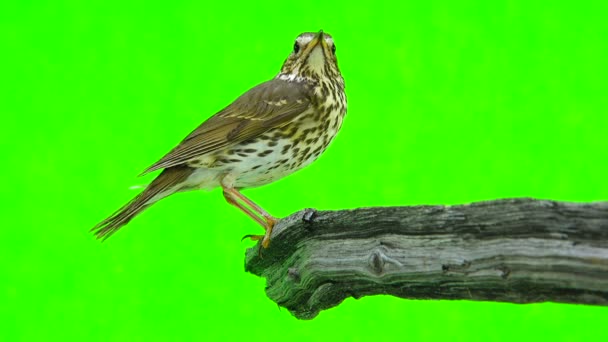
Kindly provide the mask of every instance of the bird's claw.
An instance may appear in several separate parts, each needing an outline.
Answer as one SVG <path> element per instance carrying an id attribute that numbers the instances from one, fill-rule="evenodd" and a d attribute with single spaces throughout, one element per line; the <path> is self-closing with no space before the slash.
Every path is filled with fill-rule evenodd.
<path id="1" fill-rule="evenodd" d="M 257 241 L 262 240 L 262 244 L 261 244 L 263 248 L 268 248 L 269 246 L 270 240 L 269 236 L 265 235 L 259 235 L 250 234 L 243 236 L 241 240 L 242 241 L 246 239 L 249 239 L 253 241 Z"/>
<path id="2" fill-rule="evenodd" d="M 264 238 L 264 235 L 246 234 L 248 235 L 243 236 L 241 240 L 242 241 L 246 239 L 251 239 L 253 241 L 258 241 Z"/>

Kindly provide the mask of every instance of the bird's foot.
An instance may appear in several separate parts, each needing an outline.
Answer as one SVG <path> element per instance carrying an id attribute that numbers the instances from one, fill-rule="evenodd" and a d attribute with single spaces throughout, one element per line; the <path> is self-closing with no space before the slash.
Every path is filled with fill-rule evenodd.
<path id="1" fill-rule="evenodd" d="M 250 234 L 244 236 L 241 241 L 245 239 L 249 239 L 253 241 L 257 241 L 262 240 L 261 246 L 265 249 L 269 247 L 270 241 L 270 237 L 274 226 L 279 220 L 271 216 L 264 216 L 265 221 L 264 228 L 266 230 L 264 235 L 260 235 Z"/>
<path id="2" fill-rule="evenodd" d="M 279 220 L 269 215 L 268 216 L 264 216 L 264 218 L 267 224 L 266 228 L 265 226 L 266 231 L 264 236 L 263 237 L 262 242 L 262 246 L 267 249 L 270 243 L 270 237 L 274 227 L 278 221 Z"/>
<path id="3" fill-rule="evenodd" d="M 248 234 L 244 236 L 243 236 L 241 240 L 242 241 L 246 239 L 249 239 L 253 241 L 258 241 L 264 238 L 264 235 L 260 235 Z"/>
<path id="4" fill-rule="evenodd" d="M 262 242 L 258 249 L 258 255 L 261 259 L 263 257 L 262 252 L 264 249 L 268 248 L 270 240 L 268 239 L 266 235 L 257 235 L 249 234 L 242 237 L 241 241 L 245 239 L 249 239 L 253 241 L 257 241 L 262 240 Z"/>

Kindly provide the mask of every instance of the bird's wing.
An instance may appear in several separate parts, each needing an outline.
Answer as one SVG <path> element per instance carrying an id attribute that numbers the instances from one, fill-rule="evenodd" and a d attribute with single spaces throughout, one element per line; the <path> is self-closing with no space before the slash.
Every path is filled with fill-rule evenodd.
<path id="1" fill-rule="evenodd" d="M 225 148 L 233 144 L 253 138 L 270 129 L 284 125 L 290 122 L 297 116 L 305 111 L 310 106 L 310 89 L 301 83 L 290 82 L 274 78 L 251 89 L 237 99 L 231 104 L 204 122 L 190 134 L 177 146 L 162 158 L 144 171 L 141 175 L 157 170 L 182 164 L 196 157 L 202 156 Z"/>

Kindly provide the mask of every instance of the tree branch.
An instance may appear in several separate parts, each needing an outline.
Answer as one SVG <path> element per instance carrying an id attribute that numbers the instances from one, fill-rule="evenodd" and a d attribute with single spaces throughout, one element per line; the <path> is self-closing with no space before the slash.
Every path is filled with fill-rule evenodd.
<path id="1" fill-rule="evenodd" d="M 608 202 L 580 204 L 530 199 L 509 199 L 453 206 L 380 207 L 349 210 L 316 212 L 312 210 L 300 211 L 280 221 L 273 232 L 271 245 L 258 256 L 258 246 L 247 250 L 245 270 L 267 279 L 267 295 L 275 302 L 291 311 L 297 318 L 312 319 L 322 310 L 335 306 L 348 297 L 359 298 L 366 295 L 385 294 L 406 298 L 429 299 L 460 299 L 522 303 L 550 301 L 554 302 L 608 305 Z"/>

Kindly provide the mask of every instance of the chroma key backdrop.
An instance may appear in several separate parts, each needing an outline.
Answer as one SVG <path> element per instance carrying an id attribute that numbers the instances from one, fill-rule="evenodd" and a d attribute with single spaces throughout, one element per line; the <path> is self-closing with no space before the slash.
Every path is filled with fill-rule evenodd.
<path id="1" fill-rule="evenodd" d="M 320 159 L 305 169 L 270 185 L 244 192 L 272 214 L 281 217 L 303 208 L 334 209 L 389 205 L 454 204 L 509 197 L 527 197 L 582 202 L 608 200 L 608 4 L 604 1 L 539 2 L 523 1 L 400 1 L 359 4 L 352 1 L 169 1 L 41 1 L 7 1 L 0 5 L 0 114 L 2 118 L 2 226 L 0 230 L 0 341 L 186 341 L 190 340 L 341 341 L 391 340 L 486 341 L 587 341 L 608 339 L 607 308 L 549 303 L 528 305 L 481 302 L 407 300 L 384 296 L 350 299 L 310 321 L 298 321 L 266 297 L 264 280 L 244 272 L 244 251 L 253 243 L 239 241 L 243 235 L 263 232 L 253 221 L 225 202 L 220 191 L 179 193 L 156 204 L 102 244 L 87 231 L 139 192 L 154 176 L 136 177 L 202 122 L 250 88 L 275 76 L 300 32 L 321 30 L 333 34 L 350 104 L 341 132 Z"/>

